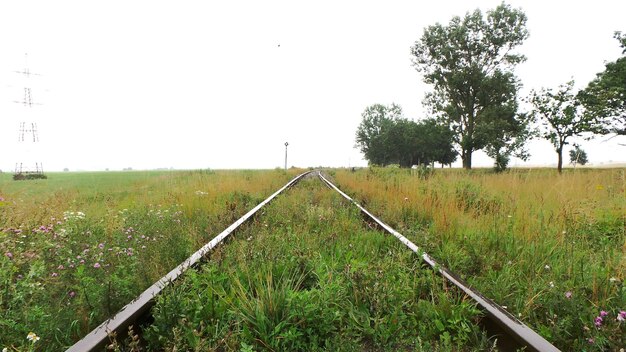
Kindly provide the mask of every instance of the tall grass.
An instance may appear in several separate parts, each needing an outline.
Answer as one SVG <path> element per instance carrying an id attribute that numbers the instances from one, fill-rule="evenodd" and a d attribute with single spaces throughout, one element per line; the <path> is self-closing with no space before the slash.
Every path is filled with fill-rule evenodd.
<path id="1" fill-rule="evenodd" d="M 612 349 L 626 344 L 625 324 L 618 319 L 626 307 L 626 290 L 624 284 L 626 269 L 626 226 L 625 169 L 591 170 L 568 170 L 561 175 L 551 170 L 513 170 L 499 175 L 484 171 L 438 170 L 428 178 L 422 178 L 408 170 L 390 170 L 373 168 L 351 173 L 345 170 L 335 172 L 335 180 L 371 210 L 467 280 L 471 284 L 503 306 L 564 350 L 595 350 Z M 598 325 L 596 320 L 603 311 L 607 313 Z"/>
<path id="2" fill-rule="evenodd" d="M 7 174 L 0 174 L 0 284 L 0 348 L 18 349 L 59 350 L 69 346 L 114 313 L 231 223 L 294 176 L 297 170 L 287 174 L 281 171 L 169 171 L 153 172 L 52 173 L 47 180 L 13 182 Z M 34 344 L 26 338 L 32 331 L 41 339 Z"/>
<path id="3" fill-rule="evenodd" d="M 422 267 L 418 257 L 395 239 L 367 226 L 356 209 L 315 179 L 307 179 L 274 201 L 254 223 L 237 232 L 229 244 L 218 249 L 201 269 L 182 280 L 160 297 L 153 312 L 156 322 L 146 329 L 147 348 L 158 350 L 195 350 L 218 351 L 226 350 L 315 351 L 480 350 L 488 349 L 490 344 L 476 323 L 481 318 L 474 305 L 456 292 L 448 290 L 444 282 L 429 269 Z"/>

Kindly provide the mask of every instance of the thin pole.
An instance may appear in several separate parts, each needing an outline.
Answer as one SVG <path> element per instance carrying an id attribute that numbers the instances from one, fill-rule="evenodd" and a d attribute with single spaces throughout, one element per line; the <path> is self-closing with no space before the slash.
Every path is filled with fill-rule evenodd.
<path id="1" fill-rule="evenodd" d="M 287 152 L 288 142 L 285 142 L 285 172 L 287 169 Z"/>

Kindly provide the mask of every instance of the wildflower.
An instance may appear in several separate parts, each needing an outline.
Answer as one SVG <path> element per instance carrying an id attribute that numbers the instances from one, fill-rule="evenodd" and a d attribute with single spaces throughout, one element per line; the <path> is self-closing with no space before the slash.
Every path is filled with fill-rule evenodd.
<path id="1" fill-rule="evenodd" d="M 83 260 L 82 258 L 79 262 L 80 264 L 84 264 L 85 262 L 84 258 Z"/>
<path id="2" fill-rule="evenodd" d="M 552 289 L 554 286 L 555 286 L 553 282 L 551 281 L 550 280 L 549 285 Z"/>
<path id="3" fill-rule="evenodd" d="M 566 293 L 565 291 L 565 296 L 567 299 L 571 299 L 572 295 L 572 292 L 571 291 L 567 291 Z"/>
<path id="4" fill-rule="evenodd" d="M 37 342 L 40 338 L 33 332 L 29 332 L 27 336 L 27 338 L 28 340 L 33 342 L 33 343 Z"/>
<path id="5" fill-rule="evenodd" d="M 96 262 L 93 266 L 95 269 L 96 267 L 96 269 L 101 267 L 100 263 Z"/>
<path id="6" fill-rule="evenodd" d="M 603 322 L 603 318 L 599 316 L 594 319 L 594 325 L 597 327 L 601 327 Z"/>
<path id="7" fill-rule="evenodd" d="M 3 202 L 5 200 L 1 195 L 0 198 L 0 202 Z"/>
<path id="8" fill-rule="evenodd" d="M 587 342 L 590 344 L 594 344 L 594 342 L 595 342 L 593 338 L 588 338 Z"/>
<path id="9" fill-rule="evenodd" d="M 608 314 L 609 313 L 603 310 L 600 312 L 600 317 L 604 318 L 604 316 L 605 318 Z"/>
<path id="10" fill-rule="evenodd" d="M 64 270 L 65 269 L 64 265 L 59 265 L 58 268 L 58 270 Z"/>
<path id="11" fill-rule="evenodd" d="M 617 316 L 617 321 L 621 322 L 625 320 L 626 320 L 626 311 L 620 311 Z"/>
<path id="12" fill-rule="evenodd" d="M 546 264 L 544 267 L 545 270 L 550 270 L 551 267 L 550 266 Z"/>
<path id="13" fill-rule="evenodd" d="M 58 277 L 58 273 L 54 272 L 50 275 L 53 277 Z"/>
<path id="14" fill-rule="evenodd" d="M 19 280 L 23 278 L 23 275 L 19 274 L 18 273 L 17 278 Z"/>
<path id="15" fill-rule="evenodd" d="M 13 254 L 10 252 L 6 252 L 5 255 L 6 256 L 10 259 L 14 258 L 13 257 Z"/>
<path id="16" fill-rule="evenodd" d="M 8 352 L 8 348 L 6 347 L 5 346 L 2 350 L 2 352 Z M 1 196 L 0 198 L 1 200 Z"/>
<path id="17" fill-rule="evenodd" d="M 619 280 L 614 277 L 612 277 L 608 280 L 613 283 Z"/>
<path id="18" fill-rule="evenodd" d="M 74 298 L 76 294 L 74 291 L 70 291 L 68 294 L 70 298 Z"/>

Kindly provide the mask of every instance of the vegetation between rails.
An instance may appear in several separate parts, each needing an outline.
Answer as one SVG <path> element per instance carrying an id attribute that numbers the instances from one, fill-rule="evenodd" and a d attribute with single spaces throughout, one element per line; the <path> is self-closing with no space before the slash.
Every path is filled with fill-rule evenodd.
<path id="1" fill-rule="evenodd" d="M 155 322 L 144 331 L 148 350 L 295 351 L 337 350 L 341 351 L 384 350 L 486 350 L 490 343 L 477 325 L 480 315 L 472 302 L 454 290 L 449 290 L 443 280 L 430 269 L 422 266 L 418 257 L 393 237 L 368 227 L 355 207 L 346 202 L 316 179 L 307 179 L 273 202 L 264 213 L 235 235 L 231 241 L 211 254 L 210 260 L 199 270 L 191 273 L 160 297 L 153 311 Z"/>

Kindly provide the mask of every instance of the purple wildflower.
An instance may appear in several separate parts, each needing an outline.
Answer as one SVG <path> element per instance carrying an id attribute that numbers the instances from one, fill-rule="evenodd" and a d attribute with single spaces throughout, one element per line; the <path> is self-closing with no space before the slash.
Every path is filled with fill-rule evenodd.
<path id="1" fill-rule="evenodd" d="M 567 291 L 566 293 L 565 291 L 565 296 L 567 299 L 571 299 L 572 295 L 572 292 L 571 291 Z"/>
<path id="2" fill-rule="evenodd" d="M 6 252 L 5 255 L 6 256 L 10 259 L 14 258 L 13 257 L 13 254 L 10 252 Z"/>
<path id="3" fill-rule="evenodd" d="M 103 244 L 105 243 L 101 243 L 97 246 L 101 249 L 103 249 L 105 245 Z"/>
<path id="4" fill-rule="evenodd" d="M 620 311 L 618 314 L 616 319 L 621 322 L 625 320 L 626 320 L 626 311 Z"/>
<path id="5" fill-rule="evenodd" d="M 593 338 L 588 338 L 587 342 L 590 344 L 594 344 L 594 342 L 595 342 Z"/>
<path id="6" fill-rule="evenodd" d="M 74 291 L 70 291 L 68 294 L 70 298 L 71 298 L 75 297 L 76 293 Z"/>
<path id="7" fill-rule="evenodd" d="M 50 275 L 53 277 L 58 277 L 58 273 L 54 272 Z"/>
<path id="8" fill-rule="evenodd" d="M 594 325 L 597 327 L 601 327 L 603 322 L 603 318 L 599 316 L 594 319 Z"/>
<path id="9" fill-rule="evenodd" d="M 85 262 L 84 258 L 83 260 L 82 258 L 79 262 L 80 264 L 84 264 Z"/>
<path id="10" fill-rule="evenodd" d="M 3 202 L 5 200 L 1 195 L 0 198 L 0 202 Z"/>
<path id="11" fill-rule="evenodd" d="M 600 317 L 604 318 L 604 316 L 605 318 L 608 314 L 609 313 L 603 310 L 600 312 Z"/>
<path id="12" fill-rule="evenodd" d="M 64 265 L 59 265 L 58 268 L 58 270 L 64 270 L 65 269 Z"/>
<path id="13" fill-rule="evenodd" d="M 96 262 L 93 266 L 95 268 L 100 268 L 101 267 L 100 263 Z"/>

